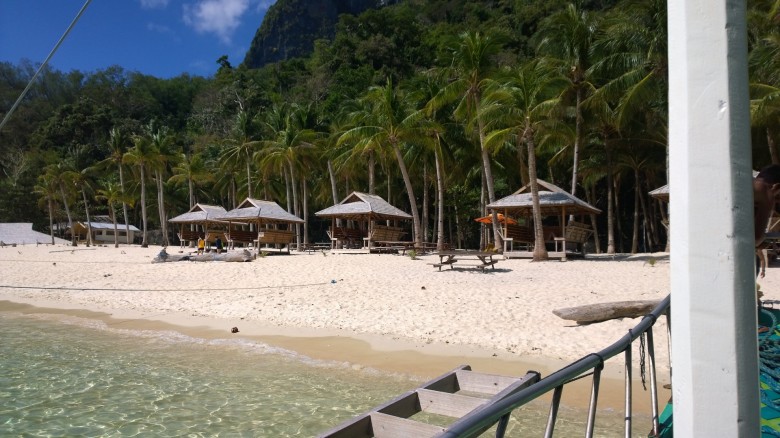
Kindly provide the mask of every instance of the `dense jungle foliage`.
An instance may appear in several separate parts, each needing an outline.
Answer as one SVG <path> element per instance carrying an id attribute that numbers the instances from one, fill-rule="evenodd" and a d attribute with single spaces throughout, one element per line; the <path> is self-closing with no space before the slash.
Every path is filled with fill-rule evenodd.
<path id="1" fill-rule="evenodd" d="M 591 251 L 630 252 L 664 249 L 666 205 L 647 194 L 666 183 L 668 147 L 666 2 L 658 0 L 585 0 L 573 3 L 560 0 L 407 0 L 359 14 L 340 16 L 333 39 L 317 39 L 310 54 L 250 70 L 245 62 L 235 67 L 226 56 L 216 60 L 214 76 L 160 79 L 115 67 L 93 72 L 46 70 L 0 134 L 0 222 L 33 222 L 38 230 L 49 230 L 51 220 L 62 227 L 89 214 L 107 214 L 154 232 L 143 241 L 162 243 L 168 238 L 166 219 L 185 212 L 195 203 L 215 204 L 231 209 L 247 197 L 272 200 L 308 221 L 299 238 L 310 242 L 324 240 L 327 224 L 312 213 L 335 203 L 354 190 L 375 193 L 414 216 L 410 231 L 418 241 L 446 242 L 454 247 L 483 247 L 493 240 L 492 226 L 482 227 L 472 219 L 485 215 L 485 205 L 524 186 L 537 175 L 603 210 L 594 218 L 597 231 Z M 776 147 L 780 129 L 780 31 L 777 1 L 749 1 L 749 54 L 754 168 L 780 162 Z M 0 116 L 5 115 L 38 66 L 23 62 L 18 65 L 0 62 Z"/>

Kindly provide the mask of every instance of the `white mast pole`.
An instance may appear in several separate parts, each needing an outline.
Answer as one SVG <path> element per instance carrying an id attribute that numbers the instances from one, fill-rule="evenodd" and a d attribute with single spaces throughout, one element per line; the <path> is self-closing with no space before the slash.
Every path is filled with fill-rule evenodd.
<path id="1" fill-rule="evenodd" d="M 746 6 L 744 0 L 680 0 L 668 2 L 670 181 L 672 255 L 671 260 L 674 434 L 686 437 L 756 437 L 760 435 L 759 410 L 752 190 L 752 176 L 747 63 Z"/>

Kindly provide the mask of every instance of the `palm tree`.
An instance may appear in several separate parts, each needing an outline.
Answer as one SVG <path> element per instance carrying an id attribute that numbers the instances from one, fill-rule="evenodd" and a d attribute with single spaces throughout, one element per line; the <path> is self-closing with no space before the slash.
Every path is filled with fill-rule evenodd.
<path id="1" fill-rule="evenodd" d="M 189 203 L 190 208 L 194 206 L 196 202 L 195 197 L 195 190 L 196 186 L 213 180 L 213 173 L 207 168 L 205 160 L 201 154 L 191 154 L 181 153 L 178 162 L 172 169 L 173 174 L 168 180 L 168 182 L 177 185 L 182 185 L 186 183 L 188 189 Z"/>
<path id="2" fill-rule="evenodd" d="M 114 239 L 115 249 L 119 246 L 116 214 L 116 210 L 115 206 L 120 203 L 126 206 L 126 202 L 124 192 L 120 185 L 118 185 L 114 182 L 108 181 L 102 189 L 98 189 L 95 198 L 98 200 L 105 200 L 109 208 L 109 212 L 112 219 L 114 230 Z"/>
<path id="3" fill-rule="evenodd" d="M 146 181 L 146 174 L 155 159 L 156 152 L 152 146 L 151 139 L 145 136 L 138 135 L 133 138 L 134 145 L 123 157 L 123 162 L 137 167 L 139 171 L 140 175 L 139 179 L 141 188 L 140 199 L 141 205 L 143 226 L 142 241 L 142 247 L 148 247 L 147 233 L 148 227 L 148 220 L 146 208 L 146 191 L 145 187 Z"/>
<path id="4" fill-rule="evenodd" d="M 780 3 L 776 0 L 755 1 L 748 14 L 749 20 L 749 30 L 751 50 L 749 56 L 749 61 L 751 105 L 751 121 L 753 126 L 765 129 L 768 148 L 772 163 L 776 164 L 780 163 L 780 154 L 777 147 L 780 134 L 780 31 L 777 26 L 777 19 Z"/>
<path id="5" fill-rule="evenodd" d="M 559 122 L 549 115 L 559 103 L 560 90 L 564 84 L 564 79 L 539 61 L 532 61 L 511 72 L 505 83 L 491 90 L 482 109 L 485 117 L 495 121 L 496 129 L 490 132 L 486 141 L 489 145 L 506 142 L 511 135 L 518 135 L 523 143 L 527 146 L 529 181 L 532 196 L 535 231 L 535 242 L 533 256 L 534 261 L 546 260 L 548 255 L 545 247 L 538 190 L 536 157 L 536 143 L 538 135 L 545 132 L 554 132 Z"/>
<path id="6" fill-rule="evenodd" d="M 571 194 L 575 196 L 578 179 L 578 170 L 583 139 L 584 122 L 583 117 L 583 102 L 587 93 L 591 92 L 594 88 L 590 81 L 587 73 L 590 66 L 589 56 L 597 28 L 596 21 L 588 12 L 580 9 L 574 4 L 569 4 L 566 8 L 550 16 L 541 23 L 539 35 L 541 39 L 537 46 L 538 53 L 546 56 L 545 61 L 558 70 L 569 82 L 563 93 L 574 93 L 575 129 L 573 148 L 573 157 Z"/>
<path id="7" fill-rule="evenodd" d="M 56 164 L 51 164 L 44 167 L 44 173 L 48 181 L 57 189 L 57 193 L 61 198 L 68 222 L 68 228 L 72 230 L 73 222 L 69 207 L 70 202 L 74 195 L 73 192 L 73 185 L 70 176 L 71 170 L 65 161 L 61 161 Z"/>
<path id="8" fill-rule="evenodd" d="M 110 155 L 106 160 L 117 166 L 119 174 L 119 182 L 122 193 L 125 193 L 125 186 L 123 162 L 123 158 L 126 151 L 129 140 L 122 132 L 121 130 L 115 127 L 110 130 L 108 145 L 110 149 Z M 123 194 L 122 199 L 122 211 L 125 222 L 126 234 L 126 242 L 129 246 L 131 242 L 129 227 L 129 217 L 128 215 L 126 198 Z"/>
<path id="9" fill-rule="evenodd" d="M 227 140 L 228 148 L 224 150 L 223 155 L 225 160 L 230 161 L 236 164 L 241 163 L 245 165 L 246 171 L 248 197 L 253 197 L 253 190 L 251 166 L 252 161 L 256 148 L 260 145 L 260 141 L 256 139 L 256 127 L 253 119 L 245 110 L 240 110 L 237 116 L 233 131 L 233 137 Z"/>
<path id="10" fill-rule="evenodd" d="M 668 88 L 668 76 L 666 0 L 631 0 L 614 9 L 614 13 L 604 20 L 600 36 L 593 44 L 594 61 L 588 74 L 592 77 L 606 79 L 605 83 L 592 94 L 596 99 L 615 103 L 614 109 L 616 126 L 621 130 L 625 129 L 634 117 L 640 116 L 651 117 L 665 121 L 668 116 L 667 92 Z"/>
<path id="11" fill-rule="evenodd" d="M 167 128 L 163 127 L 151 133 L 151 142 L 154 152 L 153 159 L 150 163 L 155 176 L 157 187 L 157 194 L 158 210 L 163 242 L 165 246 L 169 246 L 168 229 L 164 198 L 164 194 L 165 174 L 167 171 L 169 163 L 174 160 L 177 155 L 174 150 L 173 137 L 169 132 Z"/>
<path id="12" fill-rule="evenodd" d="M 53 209 L 54 199 L 57 195 L 58 189 L 57 184 L 53 178 L 53 174 L 49 172 L 46 172 L 38 177 L 38 183 L 34 187 L 34 193 L 38 194 L 47 205 L 49 218 L 51 243 L 53 245 L 55 244 L 54 235 L 54 207 Z"/>
<path id="13" fill-rule="evenodd" d="M 422 246 L 422 233 L 420 219 L 413 187 L 401 148 L 406 143 L 424 144 L 430 140 L 426 135 L 420 124 L 420 120 L 424 114 L 417 111 L 412 111 L 409 107 L 410 100 L 405 100 L 394 87 L 392 81 L 388 80 L 384 87 L 372 87 L 364 97 L 372 106 L 373 110 L 368 120 L 362 120 L 361 124 L 343 133 L 339 139 L 339 145 L 347 142 L 355 144 L 359 148 L 365 149 L 372 148 L 383 149 L 387 148 L 394 154 L 403 178 L 413 216 L 414 238 L 416 244 Z"/>
<path id="14" fill-rule="evenodd" d="M 482 165 L 488 192 L 489 202 L 496 201 L 494 181 L 491 164 L 490 152 L 485 141 L 485 121 L 480 115 L 483 95 L 488 86 L 492 83 L 491 76 L 495 67 L 493 57 L 502 49 L 503 40 L 497 36 L 484 35 L 479 33 L 467 32 L 460 35 L 460 43 L 453 55 L 453 80 L 441 90 L 438 96 L 431 100 L 430 109 L 437 109 L 448 103 L 457 102 L 454 114 L 456 118 L 462 120 L 477 133 L 479 140 Z M 496 247 L 501 246 L 497 217 L 493 214 L 492 228 Z"/>
<path id="15" fill-rule="evenodd" d="M 281 167 L 289 174 L 292 193 L 293 210 L 295 215 L 300 217 L 298 206 L 298 184 L 297 173 L 303 156 L 314 151 L 316 147 L 315 145 L 318 135 L 314 130 L 304 128 L 296 113 L 301 110 L 298 107 L 287 111 L 280 127 L 269 126 L 274 130 L 271 134 L 271 139 L 262 142 L 263 149 L 257 153 L 259 159 L 265 163 L 276 163 L 276 167 Z M 300 249 L 301 234 L 296 231 L 297 244 Z M 296 229 L 300 225 L 296 224 Z"/>

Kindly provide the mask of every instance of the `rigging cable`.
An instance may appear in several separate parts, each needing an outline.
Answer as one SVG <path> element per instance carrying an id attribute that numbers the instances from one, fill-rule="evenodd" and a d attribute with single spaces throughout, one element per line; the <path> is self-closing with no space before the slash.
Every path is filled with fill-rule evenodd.
<path id="1" fill-rule="evenodd" d="M 0 131 L 2 129 L 23 99 L 33 84 L 36 79 L 46 66 L 64 40 L 88 7 L 92 0 L 86 0 L 86 1 L 78 13 L 54 47 L 40 66 L 18 98 L 0 123 Z"/>

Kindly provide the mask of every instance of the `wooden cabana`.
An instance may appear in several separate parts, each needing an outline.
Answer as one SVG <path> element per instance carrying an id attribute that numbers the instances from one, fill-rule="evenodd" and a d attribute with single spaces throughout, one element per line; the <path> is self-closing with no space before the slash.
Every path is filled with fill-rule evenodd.
<path id="1" fill-rule="evenodd" d="M 537 180 L 539 187 L 539 198 L 542 217 L 558 216 L 560 227 L 544 229 L 545 241 L 552 241 L 555 245 L 555 250 L 548 254 L 552 257 L 566 258 L 567 244 L 576 244 L 583 245 L 592 233 L 592 229 L 583 221 L 577 222 L 571 221 L 567 224 L 566 219 L 567 215 L 582 216 L 592 214 L 600 214 L 601 210 L 574 196 L 557 186 L 542 180 Z M 531 249 L 534 243 L 534 232 L 532 227 L 512 226 L 505 222 L 501 229 L 504 242 L 504 254 L 505 258 L 516 257 L 532 257 Z M 502 213 L 506 216 L 527 217 L 526 223 L 532 223 L 533 211 L 533 202 L 529 184 L 510 195 L 487 205 L 488 209 Z M 524 250 L 514 250 L 514 245 L 519 243 L 524 245 Z"/>
<path id="2" fill-rule="evenodd" d="M 331 248 L 334 249 L 341 244 L 356 247 L 362 252 L 370 251 L 372 241 L 382 240 L 387 241 L 399 240 L 404 233 L 401 228 L 376 225 L 375 221 L 390 220 L 412 220 L 411 215 L 391 205 L 381 197 L 356 191 L 347 196 L 340 203 L 315 213 L 316 217 L 331 218 L 332 225 L 328 232 L 331 242 Z M 344 227 L 336 227 L 336 219 L 350 220 L 367 224 L 365 229 Z M 381 233 L 382 239 L 378 239 Z"/>
<path id="3" fill-rule="evenodd" d="M 291 244 L 296 237 L 296 231 L 292 228 L 294 224 L 304 223 L 303 219 L 289 213 L 280 206 L 276 202 L 246 198 L 238 207 L 219 216 L 220 221 L 229 222 L 227 239 L 229 247 L 234 247 L 235 243 L 254 244 L 259 249 L 260 244 L 285 245 L 289 254 Z M 277 227 L 280 225 L 286 225 L 284 229 Z"/>
<path id="4" fill-rule="evenodd" d="M 178 237 L 182 246 L 186 246 L 187 242 L 195 242 L 199 237 L 205 239 L 211 231 L 223 230 L 227 227 L 227 223 L 216 218 L 226 213 L 224 207 L 197 203 L 188 212 L 168 220 L 169 223 L 178 224 L 180 227 Z"/>

